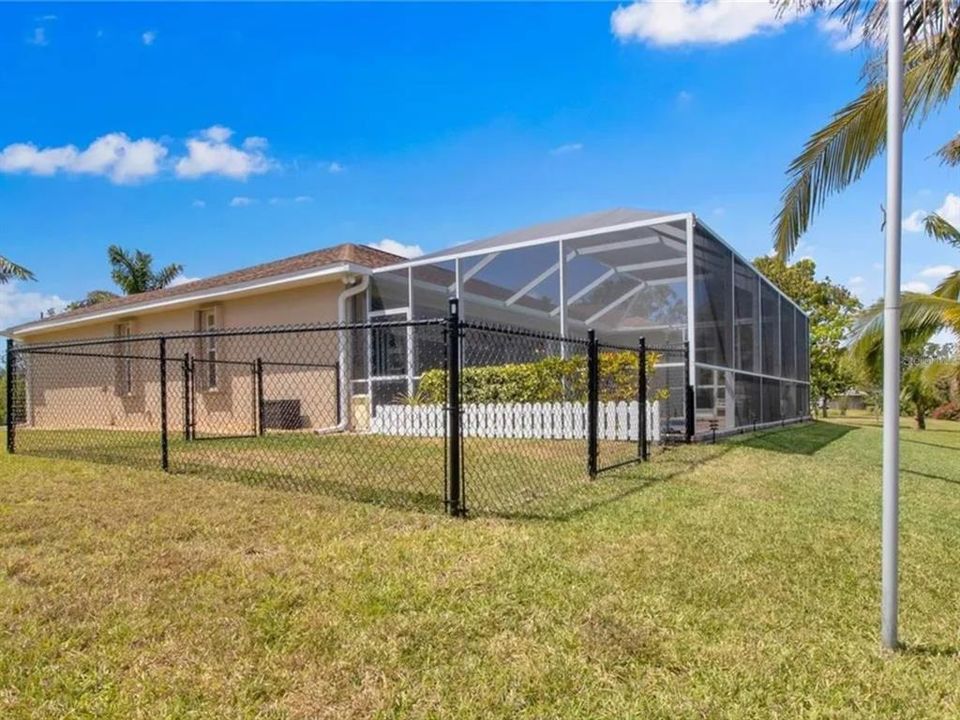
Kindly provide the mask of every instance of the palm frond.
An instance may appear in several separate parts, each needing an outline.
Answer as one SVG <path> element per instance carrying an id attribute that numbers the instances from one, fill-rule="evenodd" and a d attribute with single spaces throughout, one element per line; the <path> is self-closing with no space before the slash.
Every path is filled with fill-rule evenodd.
<path id="1" fill-rule="evenodd" d="M 943 145 L 936 153 L 940 158 L 942 163 L 946 165 L 953 166 L 960 164 L 960 135 L 953 138 Z"/>
<path id="2" fill-rule="evenodd" d="M 840 191 L 858 179 L 870 164 L 885 148 L 887 91 L 885 83 L 876 80 L 869 83 L 860 96 L 836 113 L 830 123 L 812 135 L 801 152 L 787 170 L 791 180 L 781 196 L 781 207 L 774 220 L 775 250 L 785 259 L 794 251 L 799 240 L 827 198 Z M 905 60 L 904 91 L 905 100 L 904 111 L 905 124 L 921 121 L 933 110 L 949 98 L 957 80 L 958 66 L 951 58 L 951 53 L 930 51 L 925 45 L 916 44 L 907 49 Z"/>
<path id="3" fill-rule="evenodd" d="M 907 292 L 901 294 L 901 342 L 905 345 L 913 345 L 928 342 L 934 335 L 945 329 L 960 333 L 960 302 L 946 298 L 920 293 Z M 884 318 L 883 313 L 883 301 L 877 301 L 863 312 L 855 322 L 848 344 L 852 352 L 872 366 L 882 354 Z"/>
<path id="4" fill-rule="evenodd" d="M 960 250 L 960 231 L 948 221 L 936 213 L 925 216 L 923 223 L 925 232 L 933 238 L 951 245 Z"/>
<path id="5" fill-rule="evenodd" d="M 151 283 L 151 289 L 160 289 L 168 286 L 174 280 L 182 274 L 183 270 L 183 265 L 178 263 L 173 263 L 166 266 L 157 272 L 152 274 Z"/>
<path id="6" fill-rule="evenodd" d="M 26 280 L 34 280 L 35 276 L 30 270 L 14 262 L 3 256 L 0 256 L 0 284 L 8 283 L 11 279 Z"/>
<path id="7" fill-rule="evenodd" d="M 960 270 L 955 270 L 942 280 L 938 286 L 934 290 L 932 294 L 942 298 L 954 300 L 960 300 Z"/>

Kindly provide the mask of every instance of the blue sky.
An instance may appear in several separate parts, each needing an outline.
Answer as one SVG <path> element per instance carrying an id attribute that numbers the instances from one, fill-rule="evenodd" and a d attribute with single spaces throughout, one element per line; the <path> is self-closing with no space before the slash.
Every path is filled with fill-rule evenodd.
<path id="1" fill-rule="evenodd" d="M 0 17 L 0 252 L 34 269 L 39 281 L 0 289 L 0 325 L 36 317 L 40 309 L 111 285 L 104 249 L 111 243 L 152 252 L 158 262 L 182 261 L 188 277 L 200 277 L 341 242 L 378 243 L 387 240 L 428 251 L 522 225 L 615 206 L 694 211 L 748 257 L 766 253 L 785 169 L 806 138 L 856 93 L 864 51 L 822 17 L 776 17 L 764 3 L 706 3 L 442 5 L 1 5 Z M 881 291 L 883 164 L 879 161 L 853 189 L 832 201 L 803 242 L 797 255 L 814 257 L 822 274 L 851 285 L 868 301 Z M 906 136 L 904 214 L 945 206 L 960 219 L 955 173 L 929 156 L 959 129 L 954 111 L 946 111 Z M 904 283 L 932 286 L 958 256 L 915 232 L 905 233 Z"/>

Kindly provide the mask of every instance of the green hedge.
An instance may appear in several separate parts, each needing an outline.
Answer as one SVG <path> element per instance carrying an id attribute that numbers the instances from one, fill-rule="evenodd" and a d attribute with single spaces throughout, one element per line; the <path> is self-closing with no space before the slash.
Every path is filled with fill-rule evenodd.
<path id="1" fill-rule="evenodd" d="M 584 356 L 567 359 L 549 357 L 533 362 L 485 366 L 465 367 L 461 373 L 462 403 L 479 403 L 585 401 L 587 396 L 587 364 Z M 600 352 L 600 401 L 636 400 L 638 376 L 638 356 L 636 352 Z M 410 400 L 416 403 L 437 403 L 445 400 L 446 370 L 436 369 L 423 373 L 416 396 Z M 650 375 L 658 358 L 654 353 L 647 353 L 647 370 Z"/>

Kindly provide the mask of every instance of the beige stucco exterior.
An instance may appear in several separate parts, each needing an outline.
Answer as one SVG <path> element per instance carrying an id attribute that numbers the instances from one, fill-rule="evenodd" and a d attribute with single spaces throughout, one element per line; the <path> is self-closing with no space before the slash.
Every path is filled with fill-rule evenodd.
<path id="1" fill-rule="evenodd" d="M 214 306 L 219 330 L 338 322 L 338 300 L 345 287 L 343 275 L 289 288 L 277 288 L 235 297 L 227 296 L 155 310 L 134 310 L 122 316 L 24 335 L 17 341 L 29 345 L 115 337 L 120 324 L 129 323 L 133 338 L 126 346 L 125 360 L 116 359 L 119 342 L 68 349 L 71 355 L 25 352 L 26 425 L 38 428 L 112 428 L 120 430 L 158 430 L 160 406 L 160 362 L 158 340 L 137 340 L 135 336 L 189 332 L 198 330 L 198 312 Z M 185 410 L 183 373 L 185 353 L 193 358 L 195 371 L 194 418 L 197 434 L 249 434 L 256 428 L 256 400 L 255 363 L 259 357 L 263 363 L 264 406 L 285 400 L 287 409 L 298 402 L 302 430 L 322 430 L 338 423 L 338 396 L 348 384 L 340 385 L 336 367 L 294 367 L 283 364 L 335 365 L 344 359 L 339 347 L 351 344 L 343 331 L 315 331 L 283 334 L 252 334 L 216 338 L 216 350 L 217 364 L 216 387 L 207 387 L 209 378 L 204 373 L 205 348 L 201 339 L 169 337 L 166 341 L 168 425 L 171 431 L 183 431 Z"/>

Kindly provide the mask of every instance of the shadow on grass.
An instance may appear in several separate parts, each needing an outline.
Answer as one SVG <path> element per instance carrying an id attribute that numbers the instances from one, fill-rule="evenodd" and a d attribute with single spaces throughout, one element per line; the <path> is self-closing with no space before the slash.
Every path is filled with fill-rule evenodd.
<path id="1" fill-rule="evenodd" d="M 812 456 L 828 445 L 836 441 L 858 428 L 826 422 L 818 421 L 798 426 L 758 433 L 732 439 L 732 444 L 773 452 Z"/>
<path id="2" fill-rule="evenodd" d="M 919 644 L 915 645 L 907 644 L 902 644 L 898 649 L 898 653 L 907 656 L 930 657 L 953 657 L 960 656 L 960 647 L 944 645 L 931 645 Z"/>
<path id="3" fill-rule="evenodd" d="M 911 444 L 922 445 L 935 448 L 941 450 L 960 451 L 960 447 L 937 444 L 914 439 L 901 437 L 901 442 Z"/>
<path id="4" fill-rule="evenodd" d="M 294 436 L 270 435 L 260 438 L 217 438 L 220 442 L 170 441 L 170 472 L 182 476 L 194 476 L 280 491 L 315 494 L 361 503 L 429 513 L 444 513 L 445 454 L 442 438 L 403 442 L 402 438 L 359 436 Z M 820 423 L 763 431 L 714 444 L 683 445 L 655 450 L 650 462 L 625 465 L 599 474 L 593 482 L 586 477 L 586 460 L 578 443 L 518 445 L 514 448 L 467 439 L 474 453 L 464 472 L 468 516 L 532 520 L 565 521 L 625 499 L 652 486 L 682 476 L 742 446 L 784 452 L 811 454 L 851 430 L 842 426 Z M 22 444 L 23 454 L 159 470 L 159 435 L 148 434 L 32 431 Z"/>

